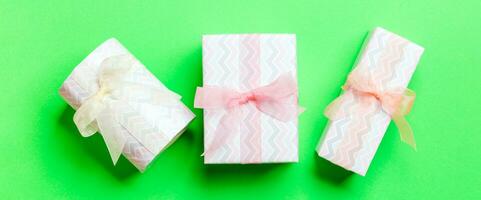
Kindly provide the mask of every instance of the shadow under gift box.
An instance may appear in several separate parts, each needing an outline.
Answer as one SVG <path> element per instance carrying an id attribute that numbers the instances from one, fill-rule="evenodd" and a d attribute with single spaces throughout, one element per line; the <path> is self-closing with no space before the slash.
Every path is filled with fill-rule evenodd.
<path id="1" fill-rule="evenodd" d="M 348 89 L 341 94 L 343 98 L 337 110 L 346 114 L 342 117 L 329 121 L 317 149 L 318 155 L 346 169 L 361 175 L 365 175 L 381 141 L 391 120 L 391 116 L 385 112 L 379 102 L 366 104 L 364 98 L 371 98 L 369 97 L 363 97 Z M 388 91 L 401 88 L 406 89 L 409 82 L 419 60 L 424 50 L 424 48 L 382 28 L 375 28 L 371 33 L 364 45 L 353 70 L 356 70 L 357 74 L 362 74 L 368 78 L 370 84 L 379 88 L 383 91 Z"/>
<path id="2" fill-rule="evenodd" d="M 228 34 L 224 35 L 203 35 L 203 87 L 214 87 L 242 93 L 247 93 L 257 88 L 271 84 L 280 77 L 287 74 L 292 78 L 292 84 L 296 89 L 291 98 L 292 105 L 297 107 L 297 86 L 296 37 L 292 34 Z M 231 131 L 216 132 L 220 127 L 224 116 L 233 114 L 227 109 L 204 109 L 204 157 L 204 163 L 209 164 L 236 163 L 246 164 L 251 163 L 271 163 L 298 162 L 298 128 L 297 113 L 295 118 L 289 121 L 280 121 L 260 111 L 251 101 L 238 107 L 238 117 L 233 124 L 229 124 Z M 210 95 L 207 92 L 204 96 Z"/>
<path id="3" fill-rule="evenodd" d="M 182 133 L 191 120 L 196 116 L 178 99 L 168 104 L 161 104 L 151 103 L 152 98 L 151 95 L 140 94 L 139 92 L 130 88 L 120 88 L 119 90 L 123 96 L 127 100 L 120 103 L 122 106 L 116 108 L 117 115 L 111 115 L 116 120 L 115 127 L 117 131 L 115 134 L 119 134 L 126 139 L 121 153 L 140 171 L 144 171 L 156 156 L 176 140 L 178 136 Z M 129 51 L 113 38 L 106 41 L 99 46 L 82 61 L 73 71 L 65 81 L 60 89 L 60 94 L 68 103 L 73 108 L 77 110 L 90 98 L 94 97 L 98 93 L 101 86 L 99 81 L 102 71 L 102 63 L 107 59 L 119 56 L 126 56 L 132 60 L 132 69 L 122 77 L 124 83 L 134 84 L 141 88 L 146 87 L 153 91 L 157 91 L 175 94 L 169 90 L 135 58 L 131 55 Z M 114 102 L 117 100 L 106 95 L 104 103 Z M 98 127 L 97 121 L 93 121 L 93 126 Z M 131 133 L 135 128 L 136 134 Z M 109 139 L 102 135 L 105 140 Z M 150 148 L 146 148 L 148 143 Z M 114 70 L 116 66 L 112 66 Z"/>

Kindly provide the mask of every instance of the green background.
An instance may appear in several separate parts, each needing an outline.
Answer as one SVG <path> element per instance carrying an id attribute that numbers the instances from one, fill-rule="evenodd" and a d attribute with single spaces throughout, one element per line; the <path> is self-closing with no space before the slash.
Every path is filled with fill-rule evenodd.
<path id="1" fill-rule="evenodd" d="M 382 0 L 342 1 L 295 0 L 290 2 L 249 0 L 233 1 L 100 1 L 96 0 L 76 1 L 56 0 L 48 1 L 0 0 L 0 153 L 0 198 L 99 198 L 232 199 L 258 198 L 263 199 L 445 199 L 472 199 L 481 197 L 481 116 L 481 23 L 481 0 L 452 1 L 423 1 L 419 0 L 389 1 Z M 192 109 L 195 88 L 201 84 L 201 35 L 211 33 L 293 33 L 297 34 L 300 95 L 300 103 L 308 109 L 300 118 L 300 162 L 295 164 L 235 165 L 205 166 L 200 155 L 203 148 L 202 110 L 193 110 L 199 116 L 190 124 L 186 133 L 157 159 L 145 173 L 140 174 L 123 157 L 117 166 L 112 166 L 106 147 L 98 134 L 90 138 L 81 138 L 72 121 L 73 111 L 60 97 L 57 90 L 73 68 L 99 44 L 110 37 L 116 37 L 168 87 L 183 96 L 183 102 Z M 322 111 L 338 94 L 368 32 L 378 25 L 399 34 L 425 47 L 425 51 L 409 87 L 417 92 L 418 97 L 408 118 L 414 130 L 419 149 L 415 152 L 400 141 L 396 127 L 391 124 L 365 177 L 350 173 L 323 160 L 315 155 L 314 150 L 326 124 Z"/>

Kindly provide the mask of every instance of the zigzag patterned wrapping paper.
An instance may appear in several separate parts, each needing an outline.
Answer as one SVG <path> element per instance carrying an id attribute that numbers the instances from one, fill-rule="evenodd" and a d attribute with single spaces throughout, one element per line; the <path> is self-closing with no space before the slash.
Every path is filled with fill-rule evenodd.
<path id="1" fill-rule="evenodd" d="M 284 73 L 290 73 L 296 78 L 296 40 L 295 35 L 287 34 L 234 34 L 230 35 L 207 35 L 203 37 L 203 86 L 215 86 L 234 89 L 241 92 L 245 92 L 271 83 Z M 298 162 L 298 136 L 297 119 L 287 122 L 283 122 L 273 118 L 261 112 L 253 104 L 246 104 L 242 109 L 242 119 L 235 133 L 230 135 L 219 148 L 212 152 L 204 155 L 204 163 L 265 163 Z M 215 132 L 221 118 L 225 114 L 225 110 L 218 110 L 204 109 L 204 145 L 206 150 L 216 137 Z M 295 97 L 297 103 L 297 91 Z"/>
<path id="2" fill-rule="evenodd" d="M 364 176 L 365 175 L 379 145 L 391 120 L 390 116 L 382 110 L 381 104 L 372 104 L 367 106 L 361 103 L 361 98 L 348 89 L 343 94 L 345 97 L 339 109 L 347 113 L 344 117 L 329 121 L 317 150 L 319 155 L 327 160 L 344 168 Z M 371 76 L 373 81 L 384 90 L 399 88 L 406 88 L 409 82 L 419 60 L 424 50 L 424 48 L 382 28 L 376 28 L 370 35 L 369 39 L 355 65 L 355 69 Z"/>
<path id="3" fill-rule="evenodd" d="M 147 104 L 154 98 L 139 94 L 132 90 L 125 89 L 121 91 L 131 102 L 140 102 L 138 103 L 123 103 L 118 112 L 123 116 L 116 119 L 119 125 L 107 128 L 114 128 L 127 139 L 121 153 L 137 168 L 141 171 L 144 171 L 154 158 L 180 135 L 188 124 L 194 118 L 194 114 L 181 102 L 177 100 L 168 105 Z M 136 59 L 115 39 L 109 39 L 99 46 L 78 65 L 64 82 L 60 89 L 61 96 L 76 110 L 89 98 L 94 95 L 99 91 L 99 76 L 101 63 L 108 58 L 123 55 L 129 56 L 135 64 L 133 70 L 125 76 L 125 81 L 157 90 L 162 91 L 171 92 Z M 132 134 L 129 130 L 139 130 L 141 136 Z M 147 148 L 147 142 L 154 150 Z"/>

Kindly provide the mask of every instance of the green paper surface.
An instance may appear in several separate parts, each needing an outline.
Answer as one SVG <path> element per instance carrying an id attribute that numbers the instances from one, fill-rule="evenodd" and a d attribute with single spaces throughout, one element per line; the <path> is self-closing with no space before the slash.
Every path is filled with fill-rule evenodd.
<path id="1" fill-rule="evenodd" d="M 413 0 L 397 1 L 368 0 L 364 1 L 264 1 L 254 0 L 232 1 L 95 1 L 91 0 L 79 1 L 52 0 L 48 1 L 0 0 L 0 136 L 0 198 L 5 199 L 92 199 L 96 198 L 129 199 L 338 199 L 479 199 L 481 180 L 481 82 L 481 0 L 454 1 Z M 300 104 L 308 109 L 300 116 L 299 163 L 290 164 L 236 165 L 204 165 L 201 155 L 203 149 L 202 110 L 193 109 L 197 116 L 177 142 L 159 156 L 145 173 L 141 174 L 123 157 L 114 167 L 100 134 L 82 139 L 72 120 L 74 111 L 59 97 L 58 88 L 75 66 L 102 42 L 111 37 L 116 37 L 157 77 L 169 88 L 183 96 L 182 101 L 192 109 L 195 90 L 202 82 L 201 35 L 214 33 L 296 33 L 297 39 Z M 424 47 L 425 51 L 409 86 L 418 94 L 412 111 L 407 118 L 413 128 L 418 147 L 417 153 L 401 142 L 396 127 L 391 123 L 366 176 L 362 177 L 339 168 L 316 156 L 315 148 L 327 122 L 322 111 L 339 93 L 365 38 L 366 34 L 376 26 L 381 26 Z"/>

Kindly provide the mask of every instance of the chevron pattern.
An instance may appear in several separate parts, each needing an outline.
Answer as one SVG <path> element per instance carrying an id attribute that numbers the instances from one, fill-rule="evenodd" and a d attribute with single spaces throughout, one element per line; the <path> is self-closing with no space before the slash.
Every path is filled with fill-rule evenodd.
<path id="1" fill-rule="evenodd" d="M 293 73 L 294 77 L 297 77 L 296 50 L 296 43 L 295 36 L 291 35 L 278 35 L 276 36 L 266 36 L 265 39 L 261 40 L 261 50 L 263 59 L 261 59 L 261 85 L 266 85 L 278 78 L 279 75 L 287 72 Z M 261 122 L 261 128 L 267 130 L 263 136 L 263 148 L 271 150 L 269 151 L 264 151 L 263 156 L 266 160 L 266 162 L 278 162 L 278 160 L 283 160 L 283 162 L 298 162 L 298 139 L 297 120 L 286 123 L 274 119 L 268 116 L 263 115 Z M 297 103 L 297 96 L 291 100 Z"/>
<path id="2" fill-rule="evenodd" d="M 239 78 L 236 73 L 238 69 L 240 52 L 238 47 L 239 39 L 236 35 L 220 35 L 216 37 L 203 36 L 203 75 L 204 85 L 221 86 L 238 89 Z M 206 163 L 240 163 L 240 134 L 230 134 L 234 136 L 225 140 L 223 145 L 215 151 L 205 155 L 204 158 Z M 215 137 L 214 133 L 222 116 L 225 114 L 225 111 L 213 110 L 204 109 L 204 141 L 205 149 L 210 146 Z M 240 132 L 240 128 L 236 132 Z"/>
<path id="3" fill-rule="evenodd" d="M 239 63 L 239 77 L 241 81 L 239 84 L 240 91 L 249 91 L 259 86 L 260 82 L 260 35 L 255 34 L 239 37 L 239 48 L 240 52 Z M 240 148 L 241 156 L 241 162 L 246 163 L 260 163 L 262 153 L 260 125 L 260 112 L 258 112 L 250 104 L 248 108 L 243 108 L 244 114 L 243 123 L 240 127 L 241 136 L 241 144 Z"/>
<path id="4" fill-rule="evenodd" d="M 250 34 L 242 35 L 208 35 L 203 37 L 203 65 L 204 85 L 225 87 L 241 91 L 247 91 L 272 82 L 282 73 L 289 72 L 296 74 L 296 52 L 295 35 Z M 253 105 L 246 105 L 241 108 L 243 115 L 241 123 L 236 133 L 226 140 L 222 146 L 211 153 L 204 155 L 205 163 L 256 163 L 279 162 L 296 162 L 298 158 L 297 149 L 297 121 L 286 123 L 273 119 L 260 112 Z M 226 111 L 210 110 L 204 110 L 204 140 L 205 148 L 209 147 L 215 137 L 214 133 L 218 125 L 220 119 Z"/>
<path id="5" fill-rule="evenodd" d="M 134 91 L 128 90 L 115 91 L 135 103 L 115 102 L 111 103 L 121 115 L 116 119 L 119 123 L 118 126 L 119 134 L 123 135 L 127 141 L 121 153 L 140 171 L 144 171 L 155 157 L 178 137 L 182 132 L 190 121 L 194 118 L 194 114 L 184 105 L 180 102 L 167 106 L 147 104 L 152 101 L 152 97 L 147 95 L 139 96 Z M 62 96 L 75 110 L 89 97 L 97 92 L 99 86 L 97 82 L 100 64 L 106 58 L 113 56 L 125 54 L 129 54 L 128 50 L 123 47 L 116 39 L 109 39 L 98 47 L 79 64 L 65 81 L 59 91 Z M 134 70 L 125 79 L 130 82 L 137 84 L 164 90 L 169 90 L 137 60 L 135 60 Z"/>
<path id="6" fill-rule="evenodd" d="M 346 91 L 342 96 L 341 111 L 347 113 L 345 117 L 333 120 L 329 122 L 324 136 L 317 150 L 319 155 L 336 164 L 361 175 L 365 175 L 383 136 L 391 119 L 382 109 L 377 101 L 371 97 L 361 97 L 354 95 L 351 91 Z M 354 70 L 360 71 L 367 76 L 382 90 L 397 88 L 402 87 L 406 87 L 415 69 L 419 59 L 423 52 L 423 48 L 399 36 L 380 28 L 376 28 L 373 32 L 363 52 L 357 65 Z"/>

